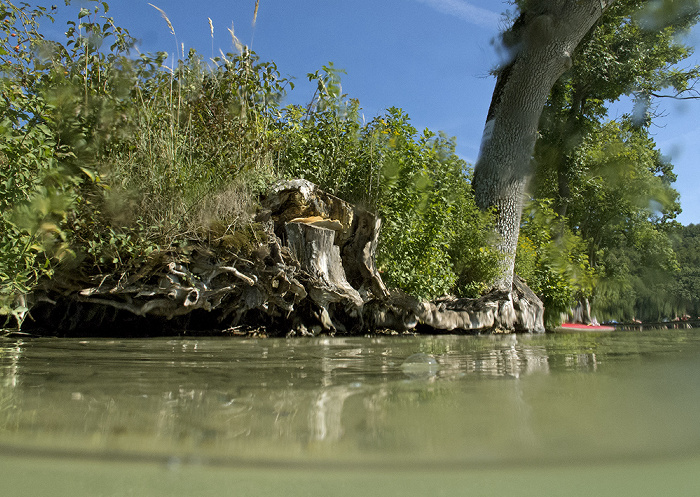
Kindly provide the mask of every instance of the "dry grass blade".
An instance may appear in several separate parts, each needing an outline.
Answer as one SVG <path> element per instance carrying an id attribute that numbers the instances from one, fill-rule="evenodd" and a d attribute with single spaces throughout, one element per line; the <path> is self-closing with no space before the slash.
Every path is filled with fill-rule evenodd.
<path id="1" fill-rule="evenodd" d="M 167 23 L 168 26 L 171 31 L 172 34 L 175 35 L 175 31 L 173 26 L 167 15 L 163 10 L 156 6 L 150 3 L 149 4 L 149 5 L 159 11 Z"/>
<path id="2" fill-rule="evenodd" d="M 219 49 L 219 52 L 221 56 L 222 60 L 224 60 L 226 63 L 231 64 L 231 61 L 227 59 L 226 55 L 224 54 L 223 50 Z"/>
<path id="3" fill-rule="evenodd" d="M 256 0 L 253 19 L 252 25 L 255 26 L 257 18 L 259 4 L 259 0 Z"/>
<path id="4" fill-rule="evenodd" d="M 237 37 L 235 36 L 233 22 L 231 28 L 227 28 L 230 33 L 232 38 L 232 42 L 234 46 L 239 53 L 242 53 L 243 49 L 243 45 Z"/>

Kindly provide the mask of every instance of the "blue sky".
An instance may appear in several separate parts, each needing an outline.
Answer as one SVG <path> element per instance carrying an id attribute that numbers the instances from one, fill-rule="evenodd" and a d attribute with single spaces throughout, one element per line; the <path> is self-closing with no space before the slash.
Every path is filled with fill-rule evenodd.
<path id="1" fill-rule="evenodd" d="M 306 103 L 314 90 L 306 81 L 306 74 L 317 70 L 330 61 L 347 72 L 343 77 L 343 91 L 360 102 L 366 117 L 370 119 L 389 107 L 399 107 L 408 113 L 417 129 L 441 130 L 457 138 L 457 152 L 468 162 L 475 162 L 495 80 L 488 72 L 498 64 L 499 57 L 494 40 L 504 23 L 501 14 L 512 7 L 508 1 L 487 0 L 260 0 L 256 23 L 252 26 L 255 0 L 149 0 L 166 12 L 175 30 L 176 42 L 161 14 L 145 0 L 111 0 L 109 15 L 141 41 L 140 49 L 145 52 L 163 50 L 172 54 L 181 43 L 209 57 L 233 50 L 230 27 L 243 44 L 249 45 L 264 60 L 273 60 L 283 75 L 295 77 L 296 88 L 288 97 L 288 103 Z M 675 187 L 680 192 L 683 212 L 678 218 L 683 224 L 700 223 L 700 119 L 700 101 L 667 101 L 660 102 L 665 117 L 658 120 L 653 132 L 661 151 L 670 157 L 678 177 Z M 61 12 L 74 11 L 84 2 L 73 0 L 73 7 L 64 8 L 62 0 L 32 2 L 44 5 L 59 4 Z M 696 29 L 686 42 L 700 48 L 700 29 Z M 614 117 L 631 109 L 630 104 L 620 104 L 610 115 Z M 65 28 L 61 20 L 51 28 L 58 37 Z M 208 18 L 212 18 L 214 29 L 213 51 Z M 700 63 L 700 50 L 688 64 Z"/>

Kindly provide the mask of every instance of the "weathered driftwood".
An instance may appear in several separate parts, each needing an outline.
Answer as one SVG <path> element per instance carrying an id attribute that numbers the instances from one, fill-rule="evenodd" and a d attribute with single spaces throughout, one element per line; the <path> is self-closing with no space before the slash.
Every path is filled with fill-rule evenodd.
<path id="1" fill-rule="evenodd" d="M 272 219 L 276 235 L 285 243 L 286 239 L 286 227 L 288 223 L 300 223 L 334 230 L 335 234 L 333 244 L 339 248 L 341 261 L 348 282 L 363 295 L 372 294 L 377 297 L 387 297 L 389 294 L 376 268 L 375 255 L 382 221 L 374 214 L 351 204 L 321 190 L 308 181 L 300 179 L 276 183 L 262 203 L 264 209 L 258 217 Z"/>
<path id="2" fill-rule="evenodd" d="M 541 333 L 545 331 L 543 321 L 544 308 L 542 302 L 516 274 L 513 283 L 513 291 L 509 293 L 505 292 L 494 291 L 476 299 L 460 299 L 447 297 L 424 303 L 418 317 L 421 323 L 430 328 L 447 331 L 460 330 L 488 330 L 506 332 L 512 331 Z"/>
<path id="3" fill-rule="evenodd" d="M 493 293 L 477 299 L 443 298 L 433 302 L 420 302 L 398 291 L 388 292 L 376 268 L 375 256 L 381 223 L 376 216 L 323 191 L 304 179 L 277 183 L 263 201 L 257 219 L 262 239 L 247 258 L 215 246 L 197 245 L 183 253 L 161 254 L 130 275 L 71 278 L 67 275 L 47 281 L 31 296 L 33 303 L 24 328 L 64 334 L 165 334 L 214 330 L 265 329 L 270 335 L 314 335 L 320 333 L 360 333 L 376 329 L 415 330 L 427 332 L 484 331 L 543 331 L 541 302 L 517 277 L 511 293 Z"/>

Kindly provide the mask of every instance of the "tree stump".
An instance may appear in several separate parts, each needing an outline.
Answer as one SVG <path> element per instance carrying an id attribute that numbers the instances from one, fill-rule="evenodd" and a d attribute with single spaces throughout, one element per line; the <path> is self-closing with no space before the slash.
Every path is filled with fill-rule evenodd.
<path id="1" fill-rule="evenodd" d="M 348 282 L 363 295 L 384 298 L 388 297 L 389 293 L 376 268 L 375 255 L 382 221 L 374 214 L 319 189 L 311 182 L 301 179 L 275 183 L 262 203 L 264 209 L 259 218 L 270 218 L 274 224 L 275 233 L 285 244 L 287 239 L 286 226 L 291 221 L 331 229 L 335 232 L 334 245 L 339 246 L 341 262 Z"/>
<path id="2" fill-rule="evenodd" d="M 362 309 L 364 302 L 358 291 L 348 283 L 343 266 L 339 247 L 334 244 L 336 231 L 331 229 L 300 221 L 293 221 L 285 224 L 287 243 L 292 257 L 299 262 L 301 270 L 306 273 L 305 282 L 309 297 L 319 308 L 318 316 L 323 330 L 334 332 L 338 330 L 347 331 L 346 326 L 335 321 L 328 309 L 342 309 L 345 317 L 355 321 L 355 327 L 362 325 Z"/>

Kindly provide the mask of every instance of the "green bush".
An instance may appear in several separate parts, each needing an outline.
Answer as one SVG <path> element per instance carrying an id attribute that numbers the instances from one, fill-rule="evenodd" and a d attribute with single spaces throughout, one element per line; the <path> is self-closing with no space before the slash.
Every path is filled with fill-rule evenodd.
<path id="1" fill-rule="evenodd" d="M 553 211 L 550 200 L 532 200 L 525 206 L 521 227 L 515 264 L 515 271 L 543 301 L 545 308 L 545 320 L 549 327 L 560 323 L 560 313 L 565 313 L 583 298 L 590 298 L 596 281 L 594 270 L 590 266 L 586 251 L 587 245 L 583 239 L 571 232 L 566 222 Z"/>
<path id="2" fill-rule="evenodd" d="M 26 308 L 16 297 L 28 291 L 43 276 L 51 276 L 59 262 L 72 256 L 65 224 L 76 201 L 79 186 L 91 177 L 80 167 L 79 156 L 88 146 L 80 115 L 64 113 L 62 94 L 52 82 L 67 81 L 65 69 L 50 57 L 57 47 L 38 33 L 39 20 L 51 18 L 44 7 L 31 8 L 27 3 L 18 7 L 4 0 L 0 5 L 0 157 L 0 274 L 0 314 L 14 314 L 20 322 Z M 66 54 L 77 57 L 76 48 Z"/>
<path id="3" fill-rule="evenodd" d="M 479 212 L 474 203 L 467 164 L 456 155 L 454 140 L 428 131 L 418 134 L 403 111 L 394 108 L 365 124 L 358 102 L 341 94 L 340 71 L 331 64 L 307 76 L 318 85 L 308 107 L 280 105 L 292 82 L 280 76 L 274 63 L 262 61 L 244 46 L 237 54 L 223 54 L 208 65 L 193 49 L 165 68 L 166 53 L 131 55 L 134 39 L 107 16 L 108 6 L 104 1 L 79 9 L 76 22 L 69 22 L 64 42 L 46 40 L 39 30 L 39 21 L 53 21 L 47 9 L 0 0 L 0 239 L 0 314 L 15 315 L 20 322 L 26 309 L 22 299 L 42 278 L 51 278 L 59 268 L 79 268 L 87 276 L 127 272 L 157 252 L 193 243 L 248 233 L 258 194 L 280 177 L 302 177 L 347 200 L 377 212 L 384 220 L 377 260 L 388 284 L 424 298 L 450 292 L 472 296 L 482 292 L 498 266 L 496 253 L 489 248 L 490 216 Z"/>
<path id="4" fill-rule="evenodd" d="M 456 155 L 454 140 L 425 130 L 420 136 L 404 112 L 394 107 L 366 124 L 360 121 L 359 102 L 345 99 L 340 92 L 339 72 L 330 65 L 321 73 L 310 74 L 308 78 L 318 80 L 318 91 L 308 108 L 290 107 L 286 109 L 284 127 L 286 146 L 280 161 L 283 173 L 289 177 L 302 177 L 343 198 L 378 212 L 384 221 L 378 253 L 378 266 L 387 284 L 423 298 L 450 293 L 466 296 L 475 296 L 484 291 L 486 282 L 495 276 L 497 256 L 487 238 L 490 228 L 491 218 L 477 210 L 471 190 L 468 165 Z"/>

